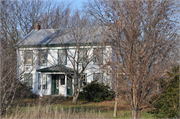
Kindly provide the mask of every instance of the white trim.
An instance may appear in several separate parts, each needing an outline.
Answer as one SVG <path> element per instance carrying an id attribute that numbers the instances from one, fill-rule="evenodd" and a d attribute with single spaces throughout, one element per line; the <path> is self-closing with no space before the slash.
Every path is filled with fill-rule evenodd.
<path id="1" fill-rule="evenodd" d="M 43 82 L 43 75 L 44 74 L 40 73 L 41 76 L 40 80 L 41 78 L 41 85 L 40 89 L 41 87 L 40 92 L 40 96 L 43 97 L 43 88 L 42 90 L 43 86 L 42 88 Z"/>
<path id="2" fill-rule="evenodd" d="M 64 96 L 67 97 L 67 75 L 65 75 L 65 89 Z"/>

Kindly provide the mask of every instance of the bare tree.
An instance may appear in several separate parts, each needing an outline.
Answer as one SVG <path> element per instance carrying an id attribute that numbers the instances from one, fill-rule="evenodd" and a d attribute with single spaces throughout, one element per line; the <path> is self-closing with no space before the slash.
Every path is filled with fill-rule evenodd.
<path id="1" fill-rule="evenodd" d="M 1 20 L 0 24 L 1 28 L 0 45 L 1 43 L 0 50 L 1 50 L 0 59 L 1 64 L 0 71 L 0 78 L 1 88 L 0 86 L 1 94 L 1 112 L 0 116 L 2 117 L 12 105 L 15 101 L 21 99 L 22 95 L 21 94 L 23 93 L 18 93 L 17 90 L 21 85 L 24 79 L 25 78 L 26 78 L 26 82 L 30 82 L 31 79 L 27 78 L 29 77 L 24 77 L 24 72 L 28 70 L 29 72 L 30 73 L 36 65 L 34 62 L 31 68 L 32 69 L 26 69 L 22 68 L 22 67 L 27 60 L 22 56 L 22 59 L 26 60 L 25 61 L 25 62 L 18 62 L 17 56 L 17 52 L 18 48 L 16 47 L 16 43 L 31 31 L 34 27 L 36 23 L 40 22 L 40 24 L 48 24 L 47 28 L 53 28 L 53 27 L 52 23 L 57 26 L 61 26 L 60 23 L 66 25 L 64 22 L 70 12 L 70 4 L 67 5 L 66 3 L 58 5 L 56 5 L 50 2 L 36 0 L 34 1 L 7 1 L 3 0 L 5 1 L 1 1 Z M 54 10 L 58 11 L 57 12 L 56 16 L 52 15 L 53 16 L 42 16 L 45 14 L 49 15 Z M 48 22 L 43 21 L 43 19 L 49 19 Z M 35 57 L 38 54 L 34 54 Z M 36 59 L 38 58 L 34 57 L 32 58 Z M 19 68 L 20 69 L 22 69 L 20 72 Z M 20 91 L 23 92 L 24 90 Z M 50 9 L 49 11 L 47 10 Z M 41 20 L 42 22 L 39 21 Z M 28 55 L 31 56 L 33 55 Z"/>
<path id="2" fill-rule="evenodd" d="M 2 1 L 1 4 L 1 12 L 2 10 L 1 18 L 2 32 L 6 32 L 11 38 L 12 39 L 17 42 L 20 38 L 21 39 L 31 31 L 35 28 L 34 27 L 37 23 L 40 24 L 43 29 L 52 28 L 68 27 L 67 24 L 69 18 L 70 10 L 71 3 L 61 2 L 57 2 L 56 4 L 50 1 L 44 1 L 35 0 L 31 1 Z"/>
<path id="3" fill-rule="evenodd" d="M 99 73 L 101 68 L 104 65 L 98 65 L 102 62 L 102 58 L 103 52 L 101 51 L 105 48 L 102 41 L 103 39 L 102 30 L 98 25 L 96 26 L 92 26 L 93 22 L 92 25 L 89 18 L 87 15 L 83 15 L 78 11 L 74 13 L 74 14 L 70 20 L 69 24 L 70 28 L 66 29 L 64 29 L 64 33 L 66 33 L 66 35 L 62 36 L 61 37 L 60 43 L 65 44 L 64 50 L 62 51 L 67 57 L 68 62 L 68 66 L 73 69 L 73 77 L 68 77 L 70 81 L 72 84 L 72 92 L 73 99 L 72 103 L 77 104 L 79 93 L 83 88 L 92 83 L 91 81 L 86 82 L 86 78 L 93 77 L 93 73 Z M 59 64 L 63 64 L 64 62 L 64 57 L 60 56 Z M 67 70 L 64 70 L 66 74 L 70 75 L 72 73 Z M 103 77 L 99 77 L 99 81 L 101 79 Z M 87 76 L 84 76 L 86 72 Z M 99 64 L 94 64 L 92 63 L 97 63 Z"/>
<path id="4" fill-rule="evenodd" d="M 48 3 L 48 5 L 47 12 L 41 13 L 41 14 L 40 18 L 38 22 L 40 22 L 42 28 L 45 29 L 51 28 L 54 29 L 66 28 L 69 27 L 68 25 L 71 11 L 70 6 L 71 8 L 71 3 L 59 2 L 61 3 L 56 3 L 58 4 L 57 6 L 52 4 L 50 7 Z"/>
<path id="5" fill-rule="evenodd" d="M 90 1 L 86 7 L 86 11 L 101 21 L 105 25 L 109 26 L 109 35 L 106 39 L 111 39 L 113 51 L 113 59 L 111 63 L 112 68 L 113 72 L 117 74 L 121 73 L 122 75 L 114 79 L 119 81 L 119 89 L 122 95 L 122 99 L 126 101 L 129 105 L 132 111 L 132 117 L 135 118 L 139 117 L 142 111 L 147 108 L 153 104 L 149 104 L 150 98 L 158 93 L 161 93 L 156 91 L 157 79 L 163 75 L 165 71 L 170 68 L 170 62 L 172 51 L 176 46 L 175 44 L 178 38 L 177 31 L 178 33 L 178 23 L 177 18 L 178 14 L 178 7 L 175 1 L 146 1 L 142 0 L 138 1 L 116 1 L 112 0 L 98 1 L 95 0 L 92 4 Z M 137 115 L 138 110 L 139 114 Z"/>
<path id="6" fill-rule="evenodd" d="M 17 87 L 16 88 L 18 81 L 17 83 L 16 76 L 16 69 L 17 67 L 16 53 L 15 49 L 13 45 L 15 44 L 18 37 L 18 32 L 16 29 L 16 21 L 11 21 L 14 17 L 13 11 L 13 7 L 14 7 L 11 1 L 1 1 L 1 20 L 0 24 L 2 29 L 1 30 L 1 38 L 0 36 L 1 42 L 1 62 L 1 73 L 0 71 L 1 77 L 0 81 L 1 85 L 1 112 L 0 116 L 4 115 L 9 108 L 10 108 L 13 103 L 15 96 L 15 94 Z M 11 18 L 8 17 L 11 16 Z"/>

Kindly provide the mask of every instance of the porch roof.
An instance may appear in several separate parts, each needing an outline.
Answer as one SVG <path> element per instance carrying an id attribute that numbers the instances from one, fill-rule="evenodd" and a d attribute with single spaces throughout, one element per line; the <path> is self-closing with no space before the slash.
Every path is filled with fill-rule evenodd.
<path id="1" fill-rule="evenodd" d="M 36 70 L 38 72 L 73 72 L 75 71 L 71 68 L 67 67 L 63 65 L 57 65 L 49 67 Z"/>

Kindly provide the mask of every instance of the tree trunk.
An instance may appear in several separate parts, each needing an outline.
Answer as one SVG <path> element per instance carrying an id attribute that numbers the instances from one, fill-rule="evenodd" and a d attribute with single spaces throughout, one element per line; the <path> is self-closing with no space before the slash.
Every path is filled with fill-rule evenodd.
<path id="1" fill-rule="evenodd" d="M 71 103 L 76 104 L 77 104 L 78 96 L 76 95 L 77 96 L 73 96 L 73 102 Z"/>
<path id="2" fill-rule="evenodd" d="M 114 112 L 114 117 L 118 116 L 117 115 L 117 107 L 118 101 L 117 103 L 118 95 L 118 84 L 116 79 L 115 93 L 115 99 Z"/>
<path id="3" fill-rule="evenodd" d="M 77 104 L 77 101 L 79 96 L 79 92 L 77 92 L 73 97 L 73 102 L 71 103 L 76 104 Z"/>
<path id="4" fill-rule="evenodd" d="M 118 104 L 117 100 L 117 96 L 116 95 L 115 99 L 114 112 L 114 117 L 118 116 L 117 115 L 117 104 Z"/>
<path id="5" fill-rule="evenodd" d="M 137 117 L 137 111 L 136 110 L 132 110 L 132 119 L 136 119 Z"/>

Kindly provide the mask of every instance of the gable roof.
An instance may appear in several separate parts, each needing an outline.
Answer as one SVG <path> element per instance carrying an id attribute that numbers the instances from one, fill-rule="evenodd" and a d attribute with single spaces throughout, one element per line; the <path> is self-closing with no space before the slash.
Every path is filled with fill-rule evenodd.
<path id="1" fill-rule="evenodd" d="M 54 66 L 48 67 L 36 70 L 38 72 L 73 72 L 75 71 L 71 68 L 67 67 L 63 65 L 56 65 Z"/>
<path id="2" fill-rule="evenodd" d="M 77 40 L 79 40 L 78 43 L 98 43 L 103 41 L 104 37 L 103 32 L 101 27 L 86 27 L 81 29 L 77 28 L 57 29 L 47 29 L 33 30 L 28 34 L 21 40 L 16 44 L 16 45 L 20 47 L 31 46 L 53 46 L 58 44 L 61 45 L 76 45 Z"/>

